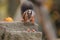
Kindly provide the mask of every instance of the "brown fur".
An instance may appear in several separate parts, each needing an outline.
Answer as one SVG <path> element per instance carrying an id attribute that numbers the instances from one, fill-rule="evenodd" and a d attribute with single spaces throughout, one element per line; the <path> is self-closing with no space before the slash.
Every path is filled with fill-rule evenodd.
<path id="1" fill-rule="evenodd" d="M 28 16 L 28 15 L 29 14 L 25 13 L 24 12 L 23 17 L 24 22 L 27 22 L 28 19 L 31 23 L 35 24 L 34 23 L 34 17 L 32 15 L 29 19 Z"/>

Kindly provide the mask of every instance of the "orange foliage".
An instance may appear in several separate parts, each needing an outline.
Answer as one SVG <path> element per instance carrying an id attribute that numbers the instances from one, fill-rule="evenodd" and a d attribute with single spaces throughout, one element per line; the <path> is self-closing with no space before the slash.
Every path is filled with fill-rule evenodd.
<path id="1" fill-rule="evenodd" d="M 45 0 L 47 1 L 43 4 L 48 8 L 49 11 L 53 3 L 53 0 Z"/>
<path id="2" fill-rule="evenodd" d="M 9 22 L 13 22 L 13 19 L 10 17 L 8 17 L 4 19 L 4 21 Z"/>

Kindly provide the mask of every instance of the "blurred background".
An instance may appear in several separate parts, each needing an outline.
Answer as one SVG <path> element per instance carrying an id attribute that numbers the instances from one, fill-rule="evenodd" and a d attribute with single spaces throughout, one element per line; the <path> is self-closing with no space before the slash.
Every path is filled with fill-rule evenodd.
<path id="1" fill-rule="evenodd" d="M 0 20 L 1 22 L 4 18 L 8 17 L 12 17 L 13 19 L 19 21 L 17 20 L 21 20 L 18 18 L 21 18 L 21 13 L 20 15 L 21 11 L 20 9 L 22 2 L 26 1 L 24 0 L 0 0 Z M 46 6 L 49 12 L 50 17 L 52 21 L 50 22 L 53 22 L 54 26 L 55 29 L 56 27 L 56 31 L 55 31 L 58 39 L 59 37 L 60 39 L 60 0 L 44 0 L 44 4 L 43 2 L 44 6 Z M 38 10 L 37 12 L 38 9 L 35 9 L 35 10 L 38 14 Z M 38 22 L 37 23 L 40 21 L 38 20 L 37 19 Z M 37 8 L 36 6 L 35 8 Z M 41 27 L 40 29 L 42 29 Z M 19 16 L 18 17 L 18 15 L 19 15 Z"/>

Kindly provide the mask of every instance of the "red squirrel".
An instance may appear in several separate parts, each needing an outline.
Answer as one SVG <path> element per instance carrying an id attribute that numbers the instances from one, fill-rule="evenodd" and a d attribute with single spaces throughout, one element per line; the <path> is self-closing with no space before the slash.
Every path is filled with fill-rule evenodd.
<path id="1" fill-rule="evenodd" d="M 31 2 L 24 2 L 21 6 L 21 11 L 22 17 L 24 22 L 30 22 L 34 24 L 35 18 L 34 17 L 35 15 L 33 6 Z"/>

